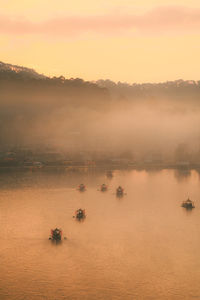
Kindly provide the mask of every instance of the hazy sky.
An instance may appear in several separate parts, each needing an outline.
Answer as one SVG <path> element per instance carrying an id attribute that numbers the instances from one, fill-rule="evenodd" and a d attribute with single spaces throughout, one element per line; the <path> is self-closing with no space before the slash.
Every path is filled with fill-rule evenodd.
<path id="1" fill-rule="evenodd" d="M 48 75 L 63 75 L 68 78 L 73 77 L 80 77 L 87 80 L 93 80 L 110 78 L 115 81 L 142 82 L 154 82 L 179 79 L 191 79 L 200 80 L 199 66 L 200 62 L 200 0 L 170 0 L 166 1 L 150 0 L 137 0 L 133 1 L 127 0 L 75 0 L 71 1 L 63 0 L 0 0 L 0 60 L 6 62 L 34 68 L 39 72 Z"/>

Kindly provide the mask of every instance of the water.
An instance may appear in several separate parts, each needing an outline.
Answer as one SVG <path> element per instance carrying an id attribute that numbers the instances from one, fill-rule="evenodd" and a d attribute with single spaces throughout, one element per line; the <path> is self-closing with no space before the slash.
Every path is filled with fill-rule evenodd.
<path id="1" fill-rule="evenodd" d="M 196 171 L 184 172 L 173 170 L 151 171 L 115 171 L 113 179 L 108 179 L 103 171 L 93 171 L 81 173 L 60 173 L 48 174 L 40 172 L 0 174 L 0 226 L 1 230 L 0 257 L 0 300 L 44 300 L 81 299 L 85 300 L 116 299 L 200 299 L 200 177 Z M 56 244 L 48 240 L 50 229 L 56 227 L 61 227 L 64 234 L 68 239 Z M 189 196 L 195 201 L 196 208 L 190 212 L 179 206 Z M 87 216 L 84 222 L 78 222 L 73 217 L 74 213 L 77 208 L 85 208 Z M 114 191 L 119 184 L 123 186 L 127 194 L 122 198 L 116 198 Z M 100 184 L 105 182 L 109 184 L 109 190 L 103 193 L 97 190 Z M 87 191 L 80 193 L 77 189 L 78 184 L 84 182 L 87 186 Z"/>

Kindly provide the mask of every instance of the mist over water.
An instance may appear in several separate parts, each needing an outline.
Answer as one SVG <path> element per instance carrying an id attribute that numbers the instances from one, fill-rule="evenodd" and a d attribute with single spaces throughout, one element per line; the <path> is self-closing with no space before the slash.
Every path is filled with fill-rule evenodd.
<path id="1" fill-rule="evenodd" d="M 59 151 L 76 154 L 84 151 L 92 153 L 97 152 L 106 155 L 127 157 L 127 153 L 134 159 L 144 159 L 154 155 L 166 161 L 172 159 L 186 161 L 199 162 L 200 142 L 200 106 L 196 96 L 191 92 L 178 98 L 173 95 L 166 95 L 164 90 L 153 98 L 149 90 L 145 96 L 126 95 L 122 89 L 114 94 L 107 87 L 103 88 L 93 84 L 84 86 L 85 82 L 81 82 L 84 88 L 80 86 L 80 82 L 76 83 L 76 87 L 67 87 L 74 82 L 66 83 L 66 87 L 61 86 L 63 81 L 59 78 L 61 87 L 51 82 L 52 86 L 45 86 L 42 80 L 41 87 L 34 88 L 34 84 L 15 86 L 16 92 L 4 87 L 1 93 L 1 127 L 0 134 L 2 147 L 7 144 L 11 147 L 43 147 L 47 145 Z"/>

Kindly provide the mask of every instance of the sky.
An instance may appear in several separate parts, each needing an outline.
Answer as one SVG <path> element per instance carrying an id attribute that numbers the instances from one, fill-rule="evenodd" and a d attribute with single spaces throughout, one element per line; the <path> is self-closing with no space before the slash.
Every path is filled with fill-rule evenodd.
<path id="1" fill-rule="evenodd" d="M 58 76 L 62 75 L 68 78 L 82 78 L 86 80 L 111 79 L 112 80 L 132 83 L 149 82 L 158 82 L 181 79 L 190 80 L 200 80 L 199 66 L 200 62 L 200 2 L 196 0 L 169 0 L 165 1 L 151 0 L 97 0 L 75 0 L 71 1 L 61 0 L 0 0 L 0 61 L 33 68 L 40 73 L 50 76 Z"/>

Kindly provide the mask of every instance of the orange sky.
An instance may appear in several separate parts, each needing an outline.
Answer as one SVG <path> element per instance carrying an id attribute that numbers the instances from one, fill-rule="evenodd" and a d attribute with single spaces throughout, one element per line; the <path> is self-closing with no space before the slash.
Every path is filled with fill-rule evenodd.
<path id="1" fill-rule="evenodd" d="M 199 68 L 200 38 L 200 5 L 199 0 L 181 1 L 176 0 L 172 1 L 144 0 L 137 1 L 123 0 L 96 0 L 76 0 L 72 1 L 60 0 L 29 0 L 25 1 L 13 0 L 0 1 L 1 6 L 0 19 L 0 60 L 6 62 L 34 68 L 39 72 L 52 76 L 63 75 L 68 78 L 73 77 L 80 77 L 87 80 L 110 79 L 115 81 L 140 82 L 154 82 L 179 79 L 200 79 Z"/>

